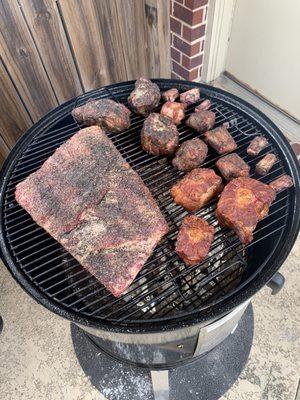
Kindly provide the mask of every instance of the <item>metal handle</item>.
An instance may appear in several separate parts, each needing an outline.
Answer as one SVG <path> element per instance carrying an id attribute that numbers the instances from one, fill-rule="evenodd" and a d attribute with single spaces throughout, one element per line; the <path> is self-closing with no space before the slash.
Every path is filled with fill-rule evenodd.
<path id="1" fill-rule="evenodd" d="M 284 277 L 281 273 L 277 272 L 276 272 L 267 284 L 267 286 L 271 288 L 272 292 L 270 293 L 273 295 L 275 295 L 280 292 L 285 282 L 285 278 Z"/>

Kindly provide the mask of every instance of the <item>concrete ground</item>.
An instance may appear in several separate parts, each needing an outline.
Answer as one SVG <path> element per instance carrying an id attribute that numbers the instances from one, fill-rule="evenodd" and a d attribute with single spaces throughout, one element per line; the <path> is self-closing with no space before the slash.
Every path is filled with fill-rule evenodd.
<path id="1" fill-rule="evenodd" d="M 70 334 L 69 323 L 39 305 L 25 293 L 13 279 L 1 263 L 0 270 L 0 313 L 4 320 L 4 328 L 0 338 L 0 400 L 38 400 L 99 400 L 104 399 L 91 384 L 81 369 L 73 350 Z M 299 383 L 300 365 L 300 273 L 299 265 L 300 253 L 300 236 L 291 253 L 281 269 L 286 279 L 285 286 L 277 296 L 271 296 L 269 288 L 265 288 L 258 293 L 253 301 L 255 320 L 254 341 L 249 360 L 245 369 L 236 383 L 224 396 L 224 400 L 300 400 L 300 391 L 296 394 Z"/>

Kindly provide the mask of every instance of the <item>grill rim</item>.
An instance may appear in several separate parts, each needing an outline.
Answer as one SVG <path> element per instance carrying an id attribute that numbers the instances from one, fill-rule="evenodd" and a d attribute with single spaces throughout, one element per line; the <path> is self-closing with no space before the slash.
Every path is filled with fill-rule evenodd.
<path id="1" fill-rule="evenodd" d="M 284 165 L 288 165 L 295 183 L 295 198 L 293 203 L 288 206 L 290 211 L 293 206 L 293 217 L 292 221 L 287 220 L 287 224 L 282 234 L 287 233 L 284 239 L 257 270 L 255 276 L 250 276 L 236 291 L 232 291 L 229 296 L 206 310 L 201 310 L 201 315 L 195 311 L 179 317 L 174 321 L 165 319 L 166 326 L 162 330 L 172 330 L 201 323 L 206 324 L 223 316 L 251 297 L 266 284 L 279 269 L 289 253 L 297 237 L 300 226 L 300 215 L 299 211 L 300 193 L 299 177 L 300 173 L 298 161 L 288 141 L 280 130 L 267 116 L 250 104 L 236 96 L 221 89 L 204 84 L 180 80 L 160 79 L 152 79 L 152 81 L 170 86 L 175 85 L 182 85 L 202 88 L 219 95 L 230 104 L 251 117 L 261 126 L 276 140 L 281 151 L 285 157 L 281 160 Z M 161 332 L 163 323 L 152 321 L 148 322 L 144 321 L 134 324 L 115 324 L 110 321 L 98 320 L 82 315 L 50 299 L 30 281 L 14 262 L 5 235 L 4 220 L 2 212 L 0 218 L 0 248 L 2 260 L 14 278 L 28 294 L 51 311 L 73 322 L 95 328 L 118 332 L 138 333 Z M 0 204 L 3 205 L 6 188 L 11 172 L 18 160 L 17 156 L 35 134 L 37 130 L 39 134 L 52 126 L 64 115 L 72 110 L 80 100 L 102 89 L 110 90 L 125 85 L 133 85 L 135 80 L 110 85 L 87 92 L 62 104 L 48 113 L 30 128 L 18 141 L 5 161 L 0 174 Z"/>

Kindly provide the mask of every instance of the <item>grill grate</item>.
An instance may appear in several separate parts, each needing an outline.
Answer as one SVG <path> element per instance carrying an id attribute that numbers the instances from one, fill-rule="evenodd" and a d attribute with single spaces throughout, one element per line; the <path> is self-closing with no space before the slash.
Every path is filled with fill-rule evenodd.
<path id="1" fill-rule="evenodd" d="M 15 185 L 37 169 L 57 148 L 81 128 L 68 112 L 51 126 L 38 131 L 19 155 L 7 183 L 3 211 L 3 219 L 6 238 L 15 263 L 25 276 L 51 301 L 83 316 L 98 320 L 129 324 L 140 321 L 149 322 L 180 318 L 181 316 L 207 309 L 239 289 L 250 273 L 254 274 L 259 265 L 251 265 L 251 256 L 259 244 L 266 244 L 271 236 L 274 243 L 280 239 L 286 225 L 289 212 L 289 192 L 280 193 L 271 206 L 269 214 L 257 227 L 253 242 L 246 247 L 242 246 L 233 232 L 219 226 L 214 213 L 217 201 L 213 201 L 196 214 L 208 220 L 216 229 L 215 240 L 207 259 L 197 266 L 187 267 L 174 252 L 174 242 L 182 220 L 187 214 L 182 208 L 173 203 L 168 190 L 184 174 L 174 169 L 167 160 L 160 157 L 150 156 L 141 150 L 139 134 L 143 124 L 144 117 L 132 115 L 132 126 L 127 131 L 109 136 L 123 156 L 140 175 L 156 199 L 168 222 L 170 229 L 168 236 L 162 240 L 134 282 L 120 299 L 116 299 L 91 275 L 86 271 L 51 237 L 41 228 L 36 225 L 28 214 L 14 200 Z M 276 143 L 269 138 L 268 133 L 255 119 L 216 93 L 204 87 L 202 91 L 202 98 L 209 98 L 212 103 L 211 110 L 216 113 L 216 126 L 229 122 L 229 130 L 238 145 L 237 153 L 251 166 L 252 177 L 256 162 L 269 152 L 275 152 L 278 156 L 278 160 L 269 174 L 259 178 L 262 182 L 268 183 L 285 172 Z M 127 105 L 127 98 L 134 84 L 126 83 L 109 88 L 103 88 L 77 98 L 74 107 L 83 104 L 89 98 L 111 98 Z M 259 134 L 268 135 L 269 145 L 257 158 L 250 158 L 245 151 L 252 137 Z M 182 124 L 178 128 L 180 135 L 180 142 L 197 136 L 196 132 Z M 203 167 L 213 167 L 219 156 L 210 148 L 209 153 Z M 176 85 L 181 93 L 191 87 L 187 84 L 177 82 Z M 160 85 L 162 91 L 175 86 L 164 80 Z M 194 104 L 185 111 L 187 115 L 194 111 Z M 268 257 L 270 253 L 265 253 L 264 258 Z M 156 109 L 160 110 L 161 104 Z"/>

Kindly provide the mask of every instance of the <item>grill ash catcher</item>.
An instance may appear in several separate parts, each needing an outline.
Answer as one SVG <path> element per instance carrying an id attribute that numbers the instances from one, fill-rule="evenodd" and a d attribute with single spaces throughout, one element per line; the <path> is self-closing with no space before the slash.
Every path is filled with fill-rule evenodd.
<path id="1" fill-rule="evenodd" d="M 206 85 L 183 81 L 156 79 L 161 91 L 176 87 L 180 93 L 196 86 L 200 86 L 201 100 L 210 98 L 212 111 L 216 113 L 216 127 L 226 122 L 238 146 L 237 152 L 251 167 L 250 176 L 254 176 L 255 164 L 268 152 L 276 153 L 278 160 L 270 172 L 259 179 L 266 184 L 285 173 L 291 175 L 294 181 L 294 187 L 278 194 L 270 208 L 269 215 L 259 223 L 254 233 L 254 241 L 243 247 L 232 231 L 220 227 L 214 213 L 216 200 L 196 212 L 216 228 L 216 236 L 207 259 L 195 266 L 186 266 L 174 252 L 174 244 L 181 221 L 187 214 L 182 208 L 174 204 L 168 190 L 182 175 L 168 162 L 160 157 L 150 156 L 140 148 L 140 132 L 145 118 L 132 114 L 131 127 L 122 133 L 108 135 L 123 156 L 140 175 L 154 196 L 170 227 L 170 232 L 161 242 L 127 291 L 119 298 L 114 297 L 46 232 L 34 223 L 30 216 L 16 202 L 14 196 L 16 184 L 38 169 L 55 150 L 81 128 L 71 116 L 71 110 L 91 99 L 109 98 L 127 105 L 127 98 L 134 87 L 134 81 L 107 86 L 82 95 L 65 103 L 48 114 L 24 134 L 11 152 L 2 169 L 0 180 L 1 223 L 0 236 L 2 259 L 13 276 L 32 297 L 50 310 L 71 321 L 71 334 L 76 355 L 83 369 L 100 392 L 109 400 L 136 399 L 217 399 L 229 389 L 245 366 L 251 347 L 253 335 L 253 312 L 250 300 L 255 293 L 268 284 L 275 295 L 283 285 L 285 279 L 277 272 L 288 255 L 296 239 L 299 228 L 299 165 L 288 142 L 280 131 L 267 117 L 243 100 L 221 90 Z M 246 148 L 255 135 L 264 135 L 270 143 L 257 158 L 247 156 Z M 200 135 L 183 124 L 178 125 L 180 142 Z M 219 156 L 211 148 L 203 167 L 213 168 Z M 198 103 L 187 107 L 186 117 L 192 112 Z"/>

